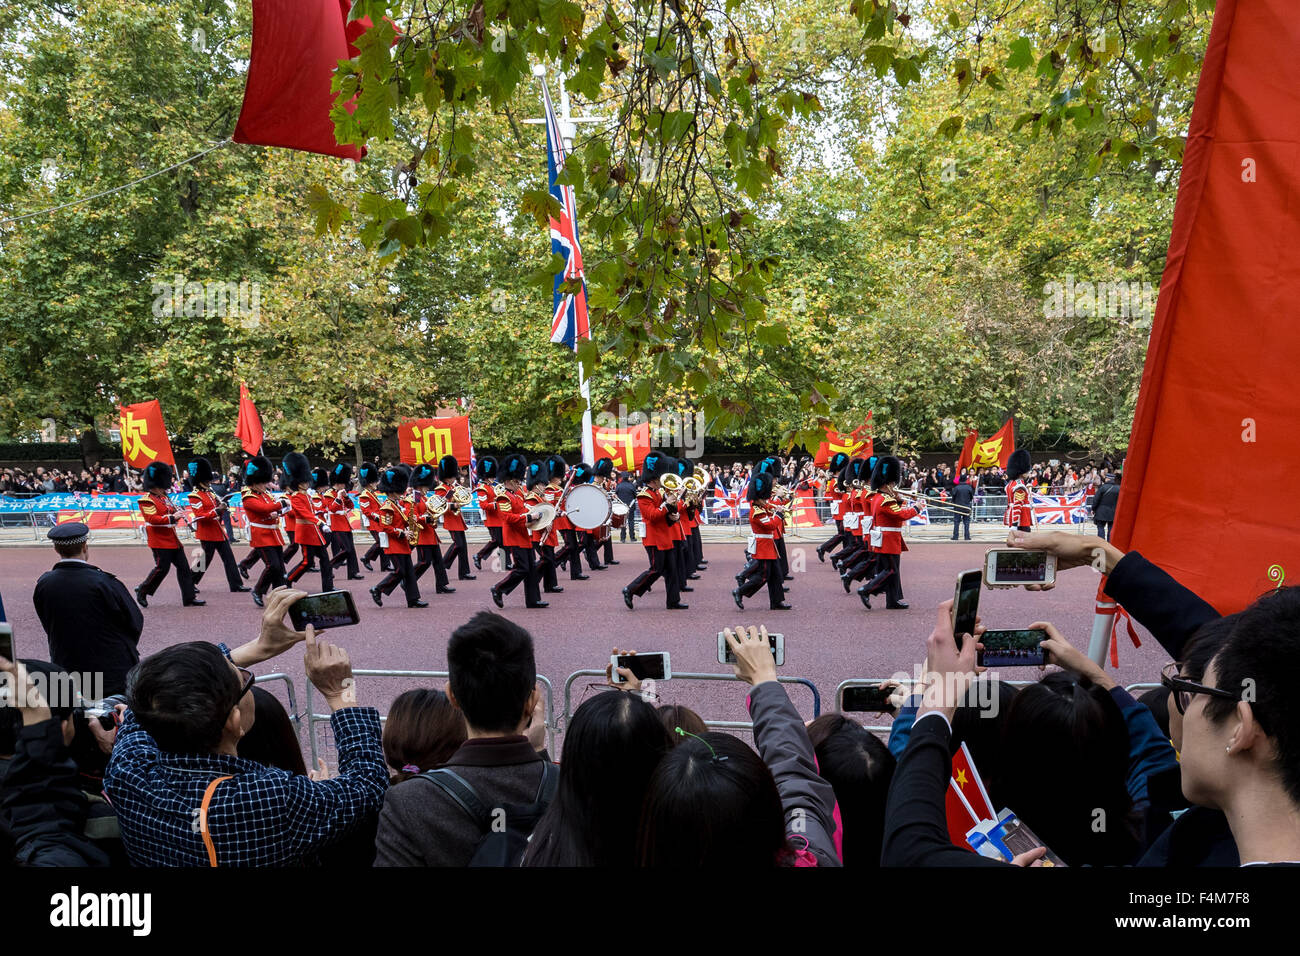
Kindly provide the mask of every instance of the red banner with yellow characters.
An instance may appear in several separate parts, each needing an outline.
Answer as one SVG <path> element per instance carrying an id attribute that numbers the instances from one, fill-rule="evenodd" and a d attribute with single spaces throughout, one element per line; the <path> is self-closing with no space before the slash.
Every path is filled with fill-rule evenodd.
<path id="1" fill-rule="evenodd" d="M 648 422 L 629 428 L 593 426 L 592 431 L 594 455 L 598 459 L 609 456 L 612 460 L 617 471 L 635 471 L 640 469 L 646 455 L 650 449 L 650 428 Z"/>
<path id="2" fill-rule="evenodd" d="M 452 455 L 462 467 L 470 465 L 471 453 L 469 415 L 449 417 L 418 419 L 401 423 L 398 427 L 398 435 L 401 462 L 410 465 L 430 464 L 435 466 L 442 457 Z"/>
<path id="3" fill-rule="evenodd" d="M 156 461 L 161 461 L 175 468 L 175 461 L 164 424 L 159 401 L 152 401 L 120 406 L 120 428 L 123 458 L 130 467 L 141 470 Z"/>
<path id="4" fill-rule="evenodd" d="M 827 428 L 825 441 L 819 444 L 813 463 L 818 467 L 827 467 L 831 458 L 836 454 L 842 452 L 851 457 L 870 457 L 873 453 L 873 439 L 869 437 L 856 437 L 852 434 L 842 434 Z"/>

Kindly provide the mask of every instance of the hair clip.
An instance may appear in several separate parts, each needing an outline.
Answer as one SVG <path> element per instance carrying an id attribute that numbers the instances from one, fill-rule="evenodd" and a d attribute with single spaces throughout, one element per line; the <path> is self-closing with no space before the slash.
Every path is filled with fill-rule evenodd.
<path id="1" fill-rule="evenodd" d="M 674 728 L 676 733 L 684 737 L 689 736 L 701 741 L 710 751 L 712 755 L 712 759 L 717 762 L 721 762 L 729 759 L 725 756 L 719 756 L 711 745 L 702 737 L 693 733 L 685 731 L 679 726 Z"/>

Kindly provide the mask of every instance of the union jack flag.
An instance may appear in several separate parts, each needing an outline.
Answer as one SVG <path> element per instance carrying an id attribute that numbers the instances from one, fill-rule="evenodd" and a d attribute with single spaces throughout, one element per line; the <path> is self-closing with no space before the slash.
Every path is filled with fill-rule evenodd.
<path id="1" fill-rule="evenodd" d="M 737 495 L 715 495 L 710 510 L 711 518 L 722 520 L 747 517 L 750 510 L 750 504 L 743 494 Z"/>
<path id="2" fill-rule="evenodd" d="M 565 260 L 564 269 L 555 275 L 551 342 L 576 351 L 578 339 L 590 339 L 590 334 L 582 256 L 578 236 L 575 194 L 572 186 L 557 184 L 557 178 L 565 164 L 566 150 L 560 127 L 547 86 L 543 83 L 548 152 L 548 173 L 549 193 L 561 204 L 560 218 L 551 217 L 549 223 L 552 252 L 560 254 Z M 563 291 L 561 285 L 577 281 L 577 291 Z"/>
<path id="3" fill-rule="evenodd" d="M 907 526 L 927 526 L 931 523 L 927 505 L 924 501 L 916 503 L 918 514 L 907 521 Z"/>
<path id="4" fill-rule="evenodd" d="M 1031 495 L 1036 524 L 1065 523 L 1081 523 L 1090 519 L 1085 497 L 1085 492 L 1081 490 L 1073 494 L 1056 496 L 1036 494 Z"/>

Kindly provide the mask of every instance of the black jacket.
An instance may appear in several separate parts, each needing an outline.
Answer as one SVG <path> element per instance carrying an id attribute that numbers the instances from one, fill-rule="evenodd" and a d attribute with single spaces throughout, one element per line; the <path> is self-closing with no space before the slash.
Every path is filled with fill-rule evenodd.
<path id="1" fill-rule="evenodd" d="M 975 496 L 975 488 L 968 482 L 961 482 L 953 485 L 951 492 L 951 497 L 954 504 L 965 506 L 970 506 Z"/>
<path id="2" fill-rule="evenodd" d="M 47 634 L 50 660 L 71 672 L 103 672 L 105 695 L 124 693 L 127 673 L 139 660 L 137 645 L 143 628 L 143 615 L 124 584 L 111 574 L 84 562 L 64 559 L 39 578 L 33 596 L 35 609 Z"/>
<path id="3" fill-rule="evenodd" d="M 19 735 L 17 749 L 0 790 L 0 819 L 11 832 L 16 845 L 16 859 L 21 864 L 35 866 L 109 866 L 110 858 L 83 834 L 90 805 L 79 787 L 78 770 L 63 741 L 61 721 L 52 719 L 23 728 Z"/>
<path id="4" fill-rule="evenodd" d="M 615 488 L 615 494 L 618 499 L 630 507 L 635 499 L 636 495 L 636 486 L 634 482 L 630 481 L 620 481 Z"/>
<path id="5" fill-rule="evenodd" d="M 1112 523 L 1115 516 L 1120 488 L 1119 485 L 1109 482 L 1104 482 L 1094 494 L 1090 503 L 1095 521 L 1101 523 Z"/>

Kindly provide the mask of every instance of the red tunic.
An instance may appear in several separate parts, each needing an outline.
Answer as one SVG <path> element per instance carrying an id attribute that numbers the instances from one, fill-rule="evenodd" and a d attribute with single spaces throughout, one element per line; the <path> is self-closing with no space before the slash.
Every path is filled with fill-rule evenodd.
<path id="1" fill-rule="evenodd" d="M 149 548 L 158 549 L 180 549 L 181 545 L 174 529 L 180 512 L 163 493 L 152 491 L 139 499 L 138 505 L 140 512 L 146 523 L 146 535 Z"/>
<path id="2" fill-rule="evenodd" d="M 349 519 L 352 508 L 352 502 L 347 492 L 330 488 L 323 495 L 329 516 L 329 525 L 332 532 L 350 533 L 352 531 Z"/>
<path id="3" fill-rule="evenodd" d="M 189 493 L 188 502 L 191 509 L 192 523 L 198 540 L 218 542 L 226 540 L 225 530 L 217 516 L 217 512 L 220 502 L 216 495 L 207 490 L 196 490 Z"/>
<path id="4" fill-rule="evenodd" d="M 555 524 L 553 521 L 546 532 L 536 531 L 531 532 L 531 543 L 536 544 L 555 546 L 558 542 L 558 536 L 555 529 Z M 530 509 L 542 503 L 553 503 L 547 494 L 551 490 L 548 486 L 540 494 L 534 491 L 527 492 L 523 497 L 525 509 Z M 557 495 L 555 500 L 559 500 Z"/>
<path id="5" fill-rule="evenodd" d="M 291 506 L 287 501 L 278 499 L 267 491 L 254 493 L 245 489 L 241 499 L 241 504 L 248 521 L 251 547 L 283 547 L 286 542 L 280 530 L 280 516 L 288 511 Z"/>
<path id="6" fill-rule="evenodd" d="M 408 516 L 414 514 L 420 524 L 420 530 L 416 546 L 432 546 L 441 544 L 436 531 L 437 519 L 429 511 L 428 495 L 421 491 L 415 491 L 412 499 L 407 499 L 403 502 Z"/>
<path id="7" fill-rule="evenodd" d="M 502 526 L 503 520 L 497 509 L 497 491 L 490 482 L 483 481 L 475 488 L 480 508 L 482 510 L 484 526 L 489 528 Z"/>
<path id="8" fill-rule="evenodd" d="M 368 529 L 372 522 L 378 525 L 378 513 L 383 504 L 374 490 L 366 488 L 359 493 L 358 498 L 362 527 Z"/>
<path id="9" fill-rule="evenodd" d="M 902 535 L 902 529 L 908 519 L 918 514 L 917 509 L 911 506 L 903 506 L 891 498 L 877 494 L 873 507 L 873 528 L 881 529 L 882 544 L 873 550 L 885 554 L 899 554 L 908 549 Z"/>
<path id="10" fill-rule="evenodd" d="M 643 544 L 647 547 L 653 547 L 659 550 L 672 550 L 673 542 L 667 519 L 667 510 L 663 502 L 663 493 L 647 487 L 638 491 L 636 500 L 639 512 L 645 524 L 645 532 L 643 536 Z"/>
<path id="11" fill-rule="evenodd" d="M 450 483 L 441 483 L 434 488 L 435 493 L 447 499 L 449 506 L 442 519 L 444 529 L 449 531 L 466 531 L 466 526 L 459 509 L 452 500 L 452 493 L 457 485 Z"/>
<path id="12" fill-rule="evenodd" d="M 295 491 L 288 495 L 291 506 L 291 518 L 294 522 L 294 540 L 301 546 L 323 546 L 325 542 L 321 532 L 311 494 L 307 491 Z"/>
<path id="13" fill-rule="evenodd" d="M 411 555 L 411 548 L 406 539 L 407 518 L 402 499 L 395 495 L 388 495 L 376 515 L 378 530 L 386 536 L 387 542 L 384 548 L 385 553 L 391 555 Z"/>
<path id="14" fill-rule="evenodd" d="M 1008 503 L 1003 522 L 1011 527 L 1030 526 L 1034 525 L 1034 518 L 1029 487 L 1019 479 L 1014 479 L 1006 485 L 1006 491 Z"/>
<path id="15" fill-rule="evenodd" d="M 779 535 L 780 520 L 766 502 L 755 502 L 751 508 L 749 520 L 755 541 L 753 557 L 758 560 L 776 560 L 780 557 L 774 542 Z"/>
<path id="16" fill-rule="evenodd" d="M 830 504 L 830 517 L 832 521 L 842 518 L 844 511 L 843 493 L 840 488 L 838 479 L 832 477 L 827 483 L 823 498 Z"/>
<path id="17" fill-rule="evenodd" d="M 546 485 L 543 491 L 543 498 L 546 503 L 558 507 L 563 491 L 562 485 L 552 483 Z M 558 514 L 551 526 L 552 530 L 556 532 L 573 529 L 572 523 L 562 514 Z"/>
<path id="18" fill-rule="evenodd" d="M 527 528 L 527 508 L 523 496 L 503 488 L 496 493 L 495 508 L 502 521 L 502 542 L 504 546 L 510 547 L 531 548 L 533 543 Z"/>

